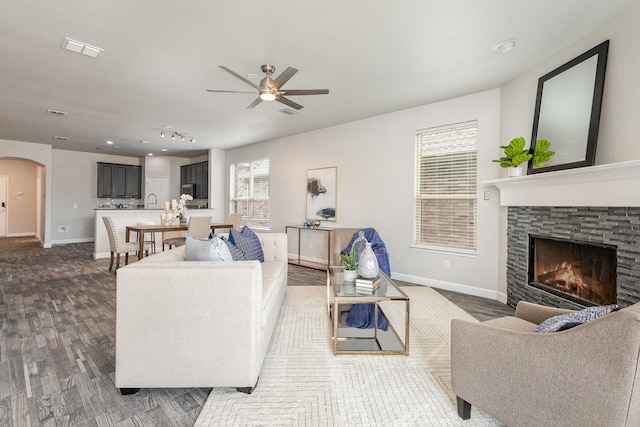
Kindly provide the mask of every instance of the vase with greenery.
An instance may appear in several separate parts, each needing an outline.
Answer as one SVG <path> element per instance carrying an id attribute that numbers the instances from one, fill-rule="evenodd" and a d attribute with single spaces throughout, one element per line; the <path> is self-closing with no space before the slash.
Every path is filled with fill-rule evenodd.
<path id="1" fill-rule="evenodd" d="M 504 168 L 522 168 L 520 165 L 530 160 L 533 156 L 528 149 L 524 149 L 526 142 L 524 137 L 516 137 L 509 142 L 509 145 L 499 147 L 504 150 L 504 156 L 492 161 L 500 163 L 500 166 Z M 515 171 L 510 170 L 510 176 L 517 175 Z M 520 170 L 520 175 L 523 173 Z"/>
<path id="2" fill-rule="evenodd" d="M 524 137 L 518 137 L 511 140 L 508 146 L 500 146 L 504 151 L 504 156 L 498 159 L 493 160 L 493 162 L 498 162 L 502 168 L 509 168 L 509 177 L 523 175 L 524 171 L 524 164 L 533 158 L 534 162 L 534 167 L 539 167 L 557 153 L 549 150 L 551 143 L 547 140 L 536 140 L 535 151 L 533 155 L 530 149 L 525 149 L 526 142 Z"/>
<path id="3" fill-rule="evenodd" d="M 344 282 L 354 282 L 357 277 L 357 267 L 355 251 L 355 246 L 352 244 L 349 254 L 340 253 L 340 256 L 344 265 Z"/>

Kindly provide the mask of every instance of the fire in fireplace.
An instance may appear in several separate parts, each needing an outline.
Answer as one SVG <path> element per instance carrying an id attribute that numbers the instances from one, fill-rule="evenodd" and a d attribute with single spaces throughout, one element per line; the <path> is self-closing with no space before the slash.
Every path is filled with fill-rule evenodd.
<path id="1" fill-rule="evenodd" d="M 573 301 L 583 305 L 603 305 L 616 303 L 617 296 L 616 287 L 616 246 L 547 238 L 529 235 L 529 281 L 531 285 Z"/>

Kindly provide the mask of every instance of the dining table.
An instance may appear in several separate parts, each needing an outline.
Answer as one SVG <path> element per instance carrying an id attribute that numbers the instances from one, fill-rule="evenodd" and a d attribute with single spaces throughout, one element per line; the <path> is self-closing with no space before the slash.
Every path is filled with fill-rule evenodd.
<path id="1" fill-rule="evenodd" d="M 149 232 L 160 232 L 183 231 L 188 230 L 188 225 L 184 224 L 169 225 L 159 224 L 146 224 L 142 225 L 136 225 L 126 226 L 126 242 L 130 242 L 131 232 L 137 233 L 138 235 L 139 248 L 138 253 L 138 259 L 142 259 L 144 252 L 144 233 Z M 233 224 L 219 223 L 211 223 L 211 230 L 215 232 L 216 229 L 229 229 L 233 228 Z"/>

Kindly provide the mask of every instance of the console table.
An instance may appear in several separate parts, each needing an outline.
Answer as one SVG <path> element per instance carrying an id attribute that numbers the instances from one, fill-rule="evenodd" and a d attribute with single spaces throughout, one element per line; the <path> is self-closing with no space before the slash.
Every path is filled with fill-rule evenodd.
<path id="1" fill-rule="evenodd" d="M 319 227 L 309 227 L 294 225 L 285 226 L 285 232 L 288 236 L 290 229 L 296 231 L 298 240 L 297 251 L 297 259 L 289 259 L 289 263 L 291 264 L 304 266 L 321 270 L 327 270 L 331 262 L 331 239 L 333 228 Z M 327 263 L 325 264 L 316 262 L 301 260 L 301 236 L 303 231 L 318 232 L 323 232 L 327 234 Z"/>

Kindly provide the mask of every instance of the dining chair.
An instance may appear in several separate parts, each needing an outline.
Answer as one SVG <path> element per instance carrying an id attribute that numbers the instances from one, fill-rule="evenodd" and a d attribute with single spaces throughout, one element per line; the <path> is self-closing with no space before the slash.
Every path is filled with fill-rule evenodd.
<path id="1" fill-rule="evenodd" d="M 177 247 L 185 244 L 185 239 L 183 231 L 162 231 L 162 250 L 165 251 L 165 246 L 166 244 L 170 250 L 173 246 Z M 166 218 L 166 214 L 161 214 L 161 224 L 165 225 L 164 224 Z"/>
<path id="2" fill-rule="evenodd" d="M 120 254 L 125 253 L 125 265 L 128 265 L 128 256 L 129 252 L 137 252 L 139 249 L 139 242 L 126 242 L 119 238 L 115 226 L 111 217 L 107 216 L 103 216 L 102 218 L 106 228 L 109 237 L 110 249 L 110 260 L 109 271 L 113 269 L 114 253 L 116 257 L 116 272 L 119 267 L 120 261 Z M 149 246 L 145 244 L 145 251 L 148 256 Z"/>
<path id="3" fill-rule="evenodd" d="M 238 213 L 233 213 L 235 214 L 231 214 L 229 218 L 229 223 L 232 224 L 233 228 L 239 231 L 241 219 L 242 218 L 242 214 Z"/>
<path id="4" fill-rule="evenodd" d="M 192 236 L 200 238 L 208 238 L 211 232 L 212 216 L 190 216 L 188 226 L 188 233 Z"/>

